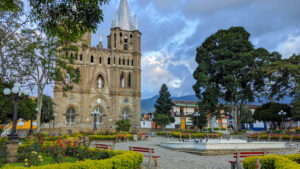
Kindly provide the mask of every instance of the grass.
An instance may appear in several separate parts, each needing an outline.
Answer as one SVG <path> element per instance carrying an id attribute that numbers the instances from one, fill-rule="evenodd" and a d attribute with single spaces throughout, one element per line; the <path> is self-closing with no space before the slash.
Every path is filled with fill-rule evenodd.
<path id="1" fill-rule="evenodd" d="M 42 166 L 43 165 L 56 164 L 55 160 L 50 156 L 46 155 L 48 154 L 42 153 L 43 161 L 40 165 Z M 78 159 L 74 157 L 71 157 L 67 156 L 67 157 L 63 159 L 63 163 L 74 163 L 74 162 L 78 161 Z M 20 162 L 18 163 L 11 163 L 7 164 L 2 168 L 5 168 L 5 166 L 9 166 L 8 165 L 12 167 L 13 166 L 20 167 L 24 167 L 24 162 Z"/>

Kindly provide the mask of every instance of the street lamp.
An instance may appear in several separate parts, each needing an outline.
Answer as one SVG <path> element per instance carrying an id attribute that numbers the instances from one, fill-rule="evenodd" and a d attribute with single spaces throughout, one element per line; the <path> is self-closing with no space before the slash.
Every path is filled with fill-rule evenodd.
<path id="1" fill-rule="evenodd" d="M 100 113 L 99 111 L 94 110 L 91 114 L 93 117 L 94 115 L 94 126 L 93 130 L 96 131 L 97 129 L 97 115 L 101 114 Z"/>
<path id="2" fill-rule="evenodd" d="M 193 116 L 196 118 L 197 128 L 198 129 L 199 128 L 198 121 L 198 117 L 199 119 L 200 115 L 197 111 L 196 114 L 195 112 Z"/>
<path id="3" fill-rule="evenodd" d="M 12 93 L 13 94 L 12 97 L 15 103 L 14 106 L 13 123 L 12 130 L 10 134 L 8 135 L 8 139 L 11 140 L 18 140 L 18 136 L 16 130 L 17 122 L 18 106 L 18 102 L 20 99 L 20 97 L 23 93 L 25 96 L 29 96 L 30 92 L 28 89 L 27 91 L 27 89 L 22 92 L 21 89 L 21 84 L 17 82 L 18 83 L 15 83 L 13 88 L 12 89 L 6 88 L 5 87 L 4 92 L 3 90 L 4 95 L 8 96 Z"/>
<path id="4" fill-rule="evenodd" d="M 286 114 L 286 111 L 285 113 L 282 109 L 279 113 L 278 111 L 278 116 L 279 114 L 282 118 L 282 120 L 281 129 L 282 129 L 284 125 L 283 124 L 283 118 Z"/>

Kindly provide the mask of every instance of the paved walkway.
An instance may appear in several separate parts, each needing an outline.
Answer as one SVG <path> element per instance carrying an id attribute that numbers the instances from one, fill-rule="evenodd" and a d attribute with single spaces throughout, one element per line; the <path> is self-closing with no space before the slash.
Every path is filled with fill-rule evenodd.
<path id="1" fill-rule="evenodd" d="M 162 156 L 158 159 L 159 167 L 156 168 L 158 169 L 229 169 L 230 165 L 228 161 L 232 159 L 232 155 L 209 156 L 202 156 L 188 153 L 182 152 L 166 149 L 162 147 L 159 146 L 161 142 L 166 141 L 167 141 L 167 138 L 161 137 L 150 137 L 148 141 L 143 141 L 133 142 L 133 141 L 117 143 L 115 147 L 115 149 L 119 149 L 128 150 L 130 145 L 131 146 L 148 147 L 153 147 L 155 150 L 155 155 L 157 155 Z M 148 158 L 144 158 L 143 167 L 145 169 L 148 163 Z M 153 162 L 153 167 L 150 168 L 155 168 Z M 178 139 L 174 140 L 172 141 L 178 141 Z"/>

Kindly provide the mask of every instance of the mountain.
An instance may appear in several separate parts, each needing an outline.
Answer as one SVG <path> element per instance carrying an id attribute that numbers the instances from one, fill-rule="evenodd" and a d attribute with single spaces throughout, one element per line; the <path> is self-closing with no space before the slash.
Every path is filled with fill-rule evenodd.
<path id="1" fill-rule="evenodd" d="M 141 113 L 144 114 L 152 112 L 156 111 L 155 110 L 154 106 L 157 99 L 158 99 L 158 95 L 157 95 L 151 98 L 147 99 L 145 99 L 141 100 Z M 188 96 L 176 97 L 172 97 L 172 100 L 181 101 L 196 101 L 198 100 L 196 96 L 194 95 L 186 95 Z M 265 98 L 261 98 L 260 101 L 257 97 L 254 102 L 248 103 L 250 105 L 261 105 L 265 103 L 269 102 L 269 100 Z M 292 99 L 291 97 L 284 97 L 284 98 L 278 101 L 275 101 L 283 104 L 287 104 L 291 103 Z M 221 99 L 220 102 L 222 102 Z"/>
<path id="2" fill-rule="evenodd" d="M 152 112 L 156 111 L 155 110 L 154 106 L 156 101 L 157 100 L 159 96 L 157 95 L 151 98 L 147 99 L 145 99 L 141 100 L 141 113 L 144 114 Z M 198 100 L 196 96 L 194 95 L 187 95 L 189 96 L 176 97 L 172 97 L 172 100 L 181 101 L 196 101 Z"/>

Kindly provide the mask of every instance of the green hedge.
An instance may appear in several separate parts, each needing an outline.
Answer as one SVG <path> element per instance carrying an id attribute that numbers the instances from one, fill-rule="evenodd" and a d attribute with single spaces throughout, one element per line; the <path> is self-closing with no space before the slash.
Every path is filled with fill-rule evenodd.
<path id="1" fill-rule="evenodd" d="M 192 139 L 193 138 L 205 138 L 207 135 L 207 133 L 190 133 Z M 180 137 L 180 132 L 171 132 L 171 135 L 174 137 Z M 184 138 L 189 138 L 189 133 L 181 133 L 181 137 Z M 222 136 L 222 133 L 220 132 L 217 133 L 219 138 L 220 137 Z"/>
<path id="2" fill-rule="evenodd" d="M 140 166 L 143 161 L 143 155 L 140 153 L 129 151 L 127 151 L 108 159 L 102 160 L 91 160 L 79 161 L 75 163 L 70 163 L 54 164 L 41 166 L 31 167 L 33 169 L 54 169 L 52 168 L 59 169 L 135 169 L 140 168 Z M 4 169 L 26 169 L 29 167 L 18 167 L 14 166 L 6 165 Z"/>
<path id="3" fill-rule="evenodd" d="M 117 135 L 89 135 L 88 138 L 89 136 L 89 140 L 115 140 Z M 126 134 L 126 137 L 130 140 L 134 139 L 133 138 L 133 135 L 131 134 Z"/>
<path id="4" fill-rule="evenodd" d="M 260 159 L 261 167 L 263 169 L 298 169 L 300 168 L 300 164 L 296 163 L 300 161 L 300 155 L 296 154 L 298 155 L 275 155 L 257 156 L 249 157 L 244 160 L 243 164 L 243 168 L 246 169 L 255 169 L 255 167 L 256 159 Z"/>

